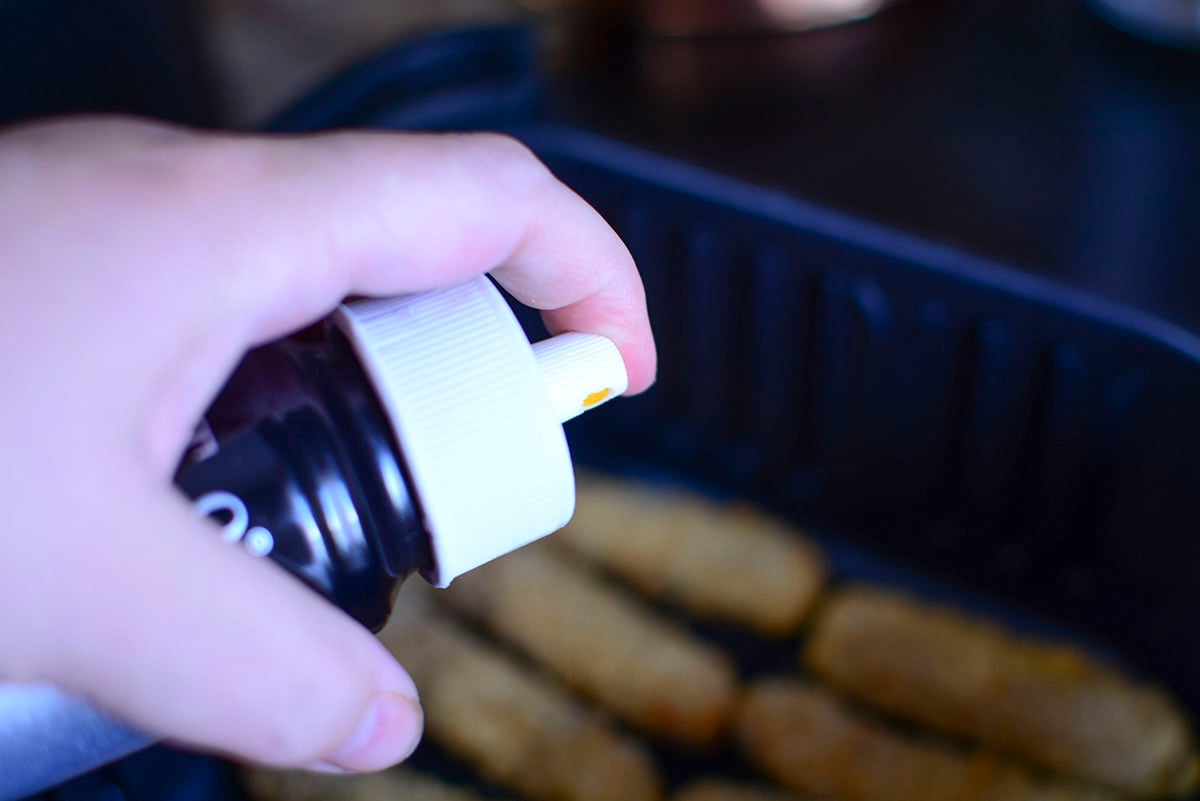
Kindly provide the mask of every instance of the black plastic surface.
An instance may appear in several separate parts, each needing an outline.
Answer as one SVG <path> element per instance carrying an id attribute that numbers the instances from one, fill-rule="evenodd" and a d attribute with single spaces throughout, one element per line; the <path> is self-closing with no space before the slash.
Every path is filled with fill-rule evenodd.
<path id="1" fill-rule="evenodd" d="M 577 132 L 541 130 L 526 137 L 561 175 L 607 213 L 643 267 L 663 362 L 658 387 L 578 425 L 575 449 L 657 466 L 754 498 L 801 520 L 817 523 L 957 584 L 968 584 L 1079 626 L 1171 684 L 1194 706 L 1200 699 L 1200 637 L 1191 617 L 1198 601 L 1194 490 L 1200 480 L 1200 341 L 1171 326 L 944 248 L 935 247 Z"/>
<path id="2" fill-rule="evenodd" d="M 432 37 L 358 69 L 282 117 L 279 127 L 290 131 L 347 126 L 505 129 L 525 139 L 562 178 L 595 204 L 625 238 L 643 270 L 663 359 L 656 389 L 572 424 L 569 431 L 577 460 L 618 470 L 665 475 L 748 498 L 813 527 L 833 546 L 840 571 L 893 579 L 928 594 L 963 593 L 1017 621 L 1047 621 L 1117 655 L 1134 669 L 1169 685 L 1193 711 L 1200 708 L 1200 629 L 1192 618 L 1200 604 L 1194 491 L 1200 480 L 1200 339 L 1162 319 L 1036 276 L 815 206 L 789 195 L 665 158 L 538 114 L 536 42 L 527 31 L 469 31 Z"/>

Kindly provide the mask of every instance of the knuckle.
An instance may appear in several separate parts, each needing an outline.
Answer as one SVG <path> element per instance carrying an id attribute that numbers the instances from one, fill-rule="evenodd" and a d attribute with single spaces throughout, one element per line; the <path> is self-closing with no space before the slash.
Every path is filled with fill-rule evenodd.
<path id="1" fill-rule="evenodd" d="M 468 139 L 474 158 L 481 166 L 485 174 L 505 185 L 511 192 L 535 192 L 555 181 L 550 172 L 529 147 L 515 138 L 504 134 L 486 133 L 471 135 Z"/>

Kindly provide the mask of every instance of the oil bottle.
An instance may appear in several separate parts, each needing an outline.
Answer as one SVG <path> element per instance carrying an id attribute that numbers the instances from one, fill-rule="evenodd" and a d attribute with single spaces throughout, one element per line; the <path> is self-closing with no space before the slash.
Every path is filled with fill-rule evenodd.
<path id="1" fill-rule="evenodd" d="M 574 472 L 561 423 L 626 391 L 627 375 L 617 348 L 602 336 L 568 332 L 531 345 L 503 297 L 485 276 L 459 286 L 424 294 L 347 302 L 318 329 L 258 348 L 248 354 L 210 408 L 174 478 L 200 514 L 215 519 L 214 534 L 257 557 L 271 559 L 374 631 L 384 626 L 400 583 L 414 573 L 441 587 L 462 573 L 566 525 L 574 509 Z M 0 685 L 0 798 L 22 797 L 141 749 L 152 740 L 52 687 Z"/>

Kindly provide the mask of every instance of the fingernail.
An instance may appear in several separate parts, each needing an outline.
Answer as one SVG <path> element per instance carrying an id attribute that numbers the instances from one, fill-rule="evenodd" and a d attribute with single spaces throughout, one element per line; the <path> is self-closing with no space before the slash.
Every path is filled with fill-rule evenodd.
<path id="1" fill-rule="evenodd" d="M 418 703 L 405 694 L 386 692 L 378 696 L 370 705 L 356 729 L 337 751 L 324 760 L 332 765 L 355 771 L 378 771 L 404 760 L 414 751 L 420 739 L 423 728 L 423 713 Z"/>

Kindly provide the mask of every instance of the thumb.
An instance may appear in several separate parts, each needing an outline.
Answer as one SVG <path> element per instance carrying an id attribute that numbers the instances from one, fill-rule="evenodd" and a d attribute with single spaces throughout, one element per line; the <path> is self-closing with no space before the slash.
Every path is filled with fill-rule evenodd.
<path id="1" fill-rule="evenodd" d="M 116 510 L 99 518 L 119 524 L 91 528 L 72 548 L 62 593 L 40 598 L 42 625 L 14 642 L 31 644 L 41 655 L 31 670 L 136 726 L 167 739 L 276 766 L 378 770 L 408 757 L 421 734 L 422 718 L 414 684 L 383 646 L 365 629 L 276 566 L 221 543 L 208 521 L 200 520 L 182 497 L 158 485 L 118 494 L 137 503 L 137 526 L 122 525 Z M 58 559 L 55 571 L 61 576 L 65 565 Z"/>

